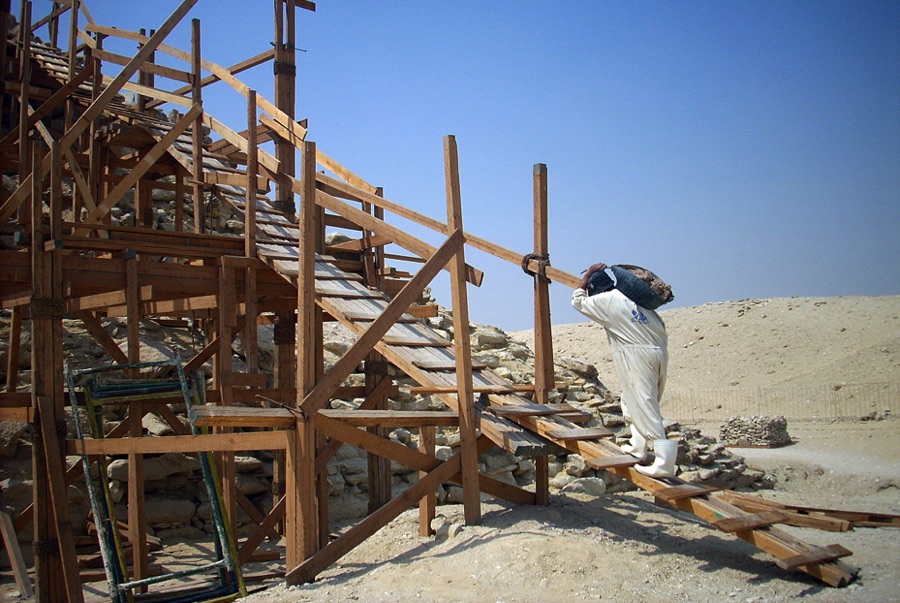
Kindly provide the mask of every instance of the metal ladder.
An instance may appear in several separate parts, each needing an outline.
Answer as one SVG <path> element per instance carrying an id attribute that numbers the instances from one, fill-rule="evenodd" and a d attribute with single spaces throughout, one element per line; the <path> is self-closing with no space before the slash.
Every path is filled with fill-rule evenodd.
<path id="1" fill-rule="evenodd" d="M 187 590 L 168 591 L 164 594 L 147 593 L 153 600 L 168 603 L 190 603 L 204 601 L 229 601 L 247 595 L 237 558 L 235 538 L 228 524 L 222 500 L 222 494 L 212 453 L 198 453 L 202 477 L 209 499 L 214 531 L 215 560 L 199 566 L 137 580 L 129 580 L 122 538 L 117 527 L 112 496 L 110 491 L 106 457 L 98 456 L 92 459 L 82 454 L 82 461 L 91 506 L 94 517 L 111 600 L 115 603 L 126 603 L 144 598 L 138 590 L 155 584 L 205 574 L 212 578 L 211 586 L 197 588 L 196 584 Z M 99 439 L 105 436 L 101 407 L 181 394 L 190 417 L 194 406 L 203 404 L 204 382 L 198 376 L 186 377 L 179 358 L 175 354 L 172 361 L 118 364 L 98 368 L 74 370 L 66 363 L 66 377 L 78 439 L 83 441 L 86 437 L 80 419 L 76 388 L 79 381 L 84 395 L 85 408 L 93 438 Z M 114 378 L 115 374 L 128 376 L 140 371 L 154 369 L 158 372 L 174 369 L 178 379 L 136 378 Z M 191 434 L 198 435 L 202 431 L 191 421 Z M 92 470 L 92 464 L 97 468 L 96 477 Z M 140 420 L 139 416 L 128 420 Z"/>

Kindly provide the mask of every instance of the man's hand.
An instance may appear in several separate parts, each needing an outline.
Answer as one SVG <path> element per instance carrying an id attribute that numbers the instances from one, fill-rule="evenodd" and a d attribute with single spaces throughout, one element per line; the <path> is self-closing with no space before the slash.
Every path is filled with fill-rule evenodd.
<path id="1" fill-rule="evenodd" d="M 583 271 L 583 276 L 579 288 L 587 290 L 587 285 L 591 277 L 594 273 L 598 271 L 602 271 L 607 269 L 607 265 L 601 261 L 597 263 L 593 264 Z"/>

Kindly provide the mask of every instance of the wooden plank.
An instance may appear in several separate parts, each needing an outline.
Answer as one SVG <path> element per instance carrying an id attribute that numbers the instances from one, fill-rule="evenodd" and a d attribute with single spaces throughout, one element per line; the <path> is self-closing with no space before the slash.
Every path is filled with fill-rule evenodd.
<path id="1" fill-rule="evenodd" d="M 362 322 L 371 322 L 378 318 L 379 313 L 375 312 L 351 311 L 342 311 L 342 317 L 347 320 Z M 419 319 L 413 316 L 409 316 L 403 315 L 397 319 L 396 323 L 418 323 Z"/>
<path id="2" fill-rule="evenodd" d="M 456 371 L 457 368 L 454 362 L 450 361 L 442 360 L 414 359 L 413 365 L 424 370 L 433 371 Z M 488 366 L 474 360 L 472 364 L 472 369 L 484 369 Z M 384 342 L 392 345 L 398 345 L 397 343 L 387 341 Z M 443 345 L 438 346 L 436 344 L 428 347 L 448 347 Z M 410 345 L 405 343 L 401 345 Z"/>
<path id="3" fill-rule="evenodd" d="M 88 310 L 94 310 L 114 305 L 121 305 L 127 303 L 125 291 L 114 291 L 114 292 L 71 298 L 66 300 L 66 312 L 76 312 Z M 141 300 L 148 300 L 153 298 L 153 290 L 152 286 L 147 285 L 139 287 L 139 296 Z"/>
<path id="4" fill-rule="evenodd" d="M 448 348 L 452 346 L 452 342 L 445 340 L 422 338 L 415 339 L 400 337 L 385 336 L 381 340 L 388 345 L 410 347 L 421 347 Z M 429 366 L 427 367 L 423 365 L 422 368 L 429 368 L 432 370 L 455 370 L 455 365 L 449 366 L 439 363 L 434 363 L 434 367 Z M 473 363 L 473 368 L 487 368 L 486 364 L 479 362 Z"/>
<path id="5" fill-rule="evenodd" d="M 215 427 L 236 427 L 286 429 L 295 427 L 298 416 L 286 408 L 264 408 L 229 406 L 195 406 L 192 411 L 192 419 L 194 424 L 198 426 Z"/>
<path id="6" fill-rule="evenodd" d="M 67 441 L 67 453 L 79 455 L 84 454 L 91 456 L 104 455 L 119 455 L 132 453 L 141 454 L 187 453 L 229 451 L 273 450 L 285 449 L 286 444 L 286 431 L 261 431 L 251 432 L 178 436 L 105 439 L 99 440 Z"/>
<path id="7" fill-rule="evenodd" d="M 489 406 L 487 410 L 498 416 L 540 416 L 555 415 L 573 412 L 577 410 L 569 404 L 563 403 L 561 404 L 529 404 L 498 406 Z"/>
<path id="8" fill-rule="evenodd" d="M 247 176 L 237 173 L 231 173 L 211 171 L 207 171 L 203 173 L 203 183 L 207 185 L 228 185 L 233 186 L 246 187 L 247 183 Z M 256 180 L 256 190 L 267 190 L 269 181 L 263 176 L 258 176 Z"/>
<path id="9" fill-rule="evenodd" d="M 545 433 L 546 437 L 556 440 L 588 440 L 611 437 L 615 435 L 613 432 L 605 428 L 585 428 L 581 427 L 571 428 L 562 428 L 550 429 Z"/>
<path id="10" fill-rule="evenodd" d="M 627 467 L 635 465 L 639 462 L 637 459 L 630 455 L 625 454 L 621 455 L 614 455 L 589 458 L 584 461 L 594 469 L 608 469 L 616 467 Z"/>
<path id="11" fill-rule="evenodd" d="M 683 484 L 681 485 L 668 487 L 657 490 L 653 492 L 654 496 L 667 502 L 671 502 L 686 498 L 692 498 L 706 495 L 715 492 L 720 491 L 724 488 L 716 487 L 697 486 L 690 484 Z"/>
<path id="12" fill-rule="evenodd" d="M 836 560 L 853 554 L 852 552 L 838 544 L 827 545 L 827 546 L 814 548 L 805 553 L 782 559 L 776 559 L 776 564 L 781 568 L 787 570 L 795 569 L 801 566 L 815 565 Z"/>
<path id="13" fill-rule="evenodd" d="M 179 81 L 188 82 L 192 81 L 191 74 L 184 71 L 168 67 L 147 61 L 138 67 L 140 72 L 151 73 Z M 132 58 L 100 49 L 93 49 L 92 54 L 95 58 L 120 65 L 127 65 Z M 173 93 L 172 96 L 180 96 Z"/>
<path id="14" fill-rule="evenodd" d="M 29 118 L 27 124 L 27 129 L 31 129 L 34 125 L 52 112 L 55 108 L 66 100 L 70 94 L 88 79 L 93 73 L 93 62 L 78 73 L 74 78 L 57 90 L 35 110 L 29 112 Z M 3 148 L 17 140 L 19 131 L 18 125 L 5 135 L 0 141 L 0 148 Z"/>
<path id="15" fill-rule="evenodd" d="M 378 188 L 367 182 L 357 175 L 325 154 L 322 150 L 317 150 L 316 159 L 317 163 L 324 167 L 346 181 L 349 185 L 374 196 Z M 317 174 L 317 180 L 321 176 Z"/>
<path id="16" fill-rule="evenodd" d="M 783 522 L 785 515 L 777 511 L 765 512 L 736 517 L 726 518 L 716 521 L 713 525 L 718 529 L 724 532 L 732 533 L 737 531 L 755 529 L 766 527 L 775 524 Z"/>
<path id="17" fill-rule="evenodd" d="M 383 410 L 348 410 L 322 409 L 317 413 L 338 420 L 355 427 L 388 427 L 392 428 L 403 427 L 408 428 L 412 427 L 416 428 L 426 426 L 454 427 L 458 425 L 458 417 L 455 413 L 443 411 L 405 411 Z"/>

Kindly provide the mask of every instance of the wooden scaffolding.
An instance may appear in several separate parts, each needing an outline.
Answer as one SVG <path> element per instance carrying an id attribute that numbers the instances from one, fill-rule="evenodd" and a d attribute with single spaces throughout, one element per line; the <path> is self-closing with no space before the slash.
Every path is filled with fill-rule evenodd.
<path id="1" fill-rule="evenodd" d="M 548 306 L 551 280 L 574 288 L 580 280 L 548 263 L 546 165 L 534 166 L 534 248 L 526 257 L 464 231 L 455 139 L 444 138 L 447 219 L 435 220 L 394 201 L 318 149 L 295 114 L 295 23 L 297 10 L 315 10 L 307 0 L 275 0 L 275 48 L 226 69 L 201 56 L 200 22 L 191 21 L 191 49 L 183 52 L 163 42 L 198 1 L 186 0 L 150 36 L 96 23 L 82 0 L 59 0 L 45 19 L 32 19 L 30 2 L 22 2 L 18 35 L 3 29 L 0 156 L 6 173 L 18 175 L 18 186 L 0 200 L 0 309 L 10 312 L 12 326 L 5 393 L 0 394 L 0 417 L 34 424 L 34 505 L 13 519 L 17 531 L 33 521 L 35 588 L 39 601 L 82 600 L 82 587 L 65 487 L 80 475 L 64 466 L 64 454 L 129 455 L 133 479 L 140 479 L 142 454 L 217 452 L 228 518 L 240 509 L 256 522 L 255 532 L 238 544 L 241 563 L 261 558 L 257 547 L 269 536 L 285 535 L 284 574 L 290 583 L 307 582 L 413 504 L 420 504 L 420 532 L 427 536 L 435 510 L 435 488 L 446 481 L 462 484 L 466 522 L 479 522 L 481 491 L 520 504 L 547 504 L 547 455 L 561 449 L 581 454 L 592 468 L 610 470 L 656 496 L 657 501 L 692 513 L 774 555 L 782 567 L 799 569 L 833 586 L 848 584 L 856 573 L 839 560 L 850 551 L 807 544 L 774 527 L 787 516 L 779 510 L 758 511 L 695 485 L 643 477 L 603 429 L 583 427 L 586 417 L 570 406 L 546 403 L 555 385 Z M 63 382 L 63 318 L 78 319 L 115 364 L 140 362 L 139 321 L 148 318 L 187 321 L 207 334 L 203 348 L 185 363 L 187 374 L 212 361 L 212 383 L 205 395 L 210 404 L 194 409 L 193 422 L 212 431 L 206 435 L 65 440 L 66 393 Z M 450 273 L 454 333 L 468 333 L 467 285 L 480 285 L 483 274 L 465 260 L 468 246 L 524 267 L 534 281 L 536 370 L 534 386 L 513 385 L 472 358 L 468 336 L 445 340 L 420 320 L 422 292 L 441 270 Z M 369 453 L 369 515 L 338 538 L 329 538 L 325 466 L 343 442 Z M 264 515 L 235 486 L 234 452 L 255 450 L 277 451 L 272 510 Z M 494 446 L 535 459 L 537 482 L 533 493 L 478 473 L 478 455 Z M 388 411 L 387 397 L 397 389 L 387 365 L 393 365 L 447 405 L 448 412 Z M 233 129 L 203 110 L 202 90 L 217 81 L 236 90 L 246 102 L 247 122 Z M 327 373 L 323 367 L 322 322 L 336 320 L 358 336 L 356 342 Z M 142 499 L 130 501 L 127 535 L 134 548 L 134 576 L 148 574 Z M 269 101 L 237 79 L 241 71 L 269 61 L 274 65 L 275 101 Z M 208 227 L 207 207 L 219 203 L 243 218 L 243 237 L 218 235 Z M 273 377 L 260 373 L 256 331 L 261 323 L 274 325 L 276 358 Z M 18 385 L 21 332 L 24 319 L 31 323 L 32 367 L 28 392 Z M 435 428 L 449 426 L 460 429 L 459 453 L 444 461 L 435 456 Z M 419 470 L 419 481 L 399 496 L 391 497 L 390 461 Z M 172 193 L 174 227 L 160 228 L 152 204 L 154 190 Z M 443 242 L 435 247 L 390 223 L 388 215 L 434 230 Z M 419 451 L 394 443 L 385 434 L 397 426 L 419 429 Z M 123 350 L 102 326 L 107 317 L 127 318 L 127 344 Z M 113 225 L 111 215 L 127 194 L 134 196 L 133 225 Z M 132 58 L 104 51 L 104 41 L 112 37 L 134 41 L 139 49 Z M 173 413 L 164 397 L 138 406 L 137 429 L 143 412 Z M 325 245 L 326 227 L 356 233 L 349 242 Z M 357 411 L 329 409 L 334 398 L 364 398 Z M 362 364 L 366 385 L 350 388 L 345 381 Z M 232 363 L 234 339 L 242 343 L 245 371 Z M 70 24 L 67 48 L 57 45 L 62 15 Z M 413 275 L 388 267 L 393 259 L 420 266 Z M 155 63 L 158 52 L 183 62 L 182 70 Z M 45 25 L 52 31 L 49 43 L 39 43 L 32 33 Z M 11 1 L 0 0 L 0 25 L 7 27 Z M 163 104 L 183 111 L 170 120 L 160 116 Z M 63 182 L 72 182 L 71 201 L 64 201 Z M 123 102 L 125 90 L 135 93 L 135 103 Z M 387 253 L 387 244 L 404 249 L 404 254 Z M 102 74 L 111 65 L 119 72 L 113 78 Z M 274 141 L 274 155 L 262 147 Z"/>

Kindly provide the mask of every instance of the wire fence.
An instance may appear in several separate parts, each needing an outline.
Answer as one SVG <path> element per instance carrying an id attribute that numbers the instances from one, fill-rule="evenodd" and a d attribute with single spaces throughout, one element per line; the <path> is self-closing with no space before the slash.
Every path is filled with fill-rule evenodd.
<path id="1" fill-rule="evenodd" d="M 712 421 L 724 421 L 737 416 L 783 416 L 787 419 L 797 421 L 865 420 L 900 416 L 900 380 L 889 382 L 811 386 L 781 386 L 750 388 L 707 389 L 679 388 L 666 389 L 662 402 L 664 417 L 684 423 L 692 423 Z"/>

